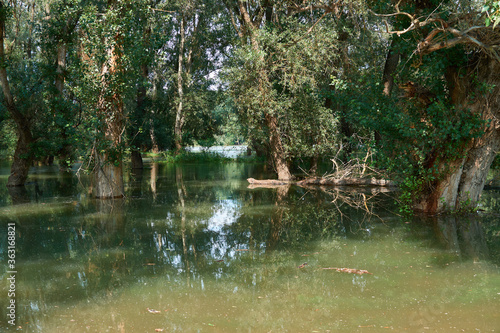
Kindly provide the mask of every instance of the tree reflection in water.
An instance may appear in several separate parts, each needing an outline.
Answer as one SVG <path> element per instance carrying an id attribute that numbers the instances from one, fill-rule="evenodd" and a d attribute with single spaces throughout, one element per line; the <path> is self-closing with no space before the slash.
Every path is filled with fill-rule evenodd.
<path id="1" fill-rule="evenodd" d="M 129 184 L 127 198 L 116 200 L 90 200 L 77 191 L 75 182 L 68 185 L 75 192 L 70 196 L 54 199 L 65 181 L 40 181 L 41 194 L 38 204 L 32 188 L 27 187 L 22 205 L 5 204 L 1 213 L 5 218 L 19 226 L 17 248 L 23 273 L 19 281 L 20 319 L 42 327 L 57 309 L 53 306 L 75 305 L 98 299 L 112 300 L 121 293 L 157 281 L 165 281 L 161 289 L 151 291 L 159 296 L 216 284 L 221 280 L 221 292 L 233 293 L 235 287 L 256 291 L 300 275 L 320 284 L 328 272 L 317 273 L 318 265 L 354 265 L 359 259 L 343 252 L 344 247 L 374 248 L 376 258 L 388 255 L 377 244 L 388 237 L 401 234 L 401 238 L 426 244 L 431 240 L 446 252 L 436 251 L 435 263 L 444 266 L 458 260 L 491 260 L 498 263 L 498 219 L 474 215 L 467 217 L 434 217 L 431 225 L 420 218 L 410 221 L 394 215 L 390 203 L 370 190 L 353 192 L 342 189 L 301 188 L 296 186 L 271 188 L 249 188 L 244 179 L 249 175 L 245 165 L 219 165 L 206 172 L 196 166 L 167 166 L 154 163 L 151 168 L 151 178 L 137 174 Z M 361 292 L 370 291 L 376 280 L 356 275 L 348 278 Z M 124 325 L 125 318 L 113 307 L 108 310 L 115 317 L 116 325 Z M 310 263 L 303 270 L 296 267 L 306 261 Z M 376 276 L 387 279 L 379 269 Z M 5 239 L 5 230 L 0 230 L 1 239 Z M 1 249 L 4 254 L 6 241 L 1 243 Z M 5 300 L 1 299 L 0 307 L 5 308 Z"/>

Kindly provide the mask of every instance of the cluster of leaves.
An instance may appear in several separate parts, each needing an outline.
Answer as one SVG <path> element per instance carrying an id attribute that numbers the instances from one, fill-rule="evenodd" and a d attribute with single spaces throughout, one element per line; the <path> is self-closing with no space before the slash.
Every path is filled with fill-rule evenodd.
<path id="1" fill-rule="evenodd" d="M 265 27 L 255 32 L 259 50 L 250 44 L 241 45 L 235 52 L 225 77 L 230 84 L 230 92 L 238 108 L 240 120 L 247 127 L 251 142 L 266 142 L 269 137 L 265 124 L 265 114 L 272 115 L 278 119 L 279 129 L 287 157 L 311 156 L 328 152 L 331 148 L 331 140 L 335 137 L 337 120 L 332 111 L 326 108 L 324 97 L 319 94 L 322 85 L 327 85 L 326 80 L 338 53 L 336 42 L 338 38 L 333 19 L 327 18 L 313 30 L 309 29 L 318 16 L 294 16 L 288 17 L 283 15 L 278 23 L 268 21 Z"/>
<path id="2" fill-rule="evenodd" d="M 496 0 L 487 0 L 484 5 L 482 9 L 482 12 L 486 13 L 485 24 L 488 28 L 493 22 L 492 28 L 495 29 L 495 28 L 500 22 L 500 2 Z"/>
<path id="3" fill-rule="evenodd" d="M 223 156 L 219 154 L 210 152 L 204 152 L 196 153 L 185 151 L 181 151 L 180 153 L 169 151 L 162 153 L 161 161 L 167 163 L 221 163 L 231 161 L 231 159 Z"/>

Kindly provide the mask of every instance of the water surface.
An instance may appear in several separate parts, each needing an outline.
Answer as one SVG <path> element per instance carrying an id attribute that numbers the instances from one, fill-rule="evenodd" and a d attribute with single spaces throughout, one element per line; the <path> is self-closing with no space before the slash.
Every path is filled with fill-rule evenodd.
<path id="1" fill-rule="evenodd" d="M 370 190 L 353 193 L 344 190 L 291 188 L 249 188 L 245 178 L 269 177 L 261 164 L 228 163 L 224 164 L 179 166 L 152 164 L 140 172 L 127 175 L 127 199 L 96 201 L 88 194 L 88 179 L 58 173 L 57 168 L 38 168 L 33 170 L 25 191 L 8 191 L 5 185 L 8 169 L 0 169 L 0 218 L 3 226 L 15 222 L 17 235 L 16 327 L 7 324 L 7 227 L 0 229 L 1 330 L 29 332 L 250 332 L 494 332 L 500 329 L 500 244 L 499 192 L 494 190 L 484 192 L 481 215 L 441 218 L 404 218 L 397 215 L 390 193 L 374 193 Z M 369 271 L 363 275 L 340 272 L 333 268 L 347 268 Z"/>

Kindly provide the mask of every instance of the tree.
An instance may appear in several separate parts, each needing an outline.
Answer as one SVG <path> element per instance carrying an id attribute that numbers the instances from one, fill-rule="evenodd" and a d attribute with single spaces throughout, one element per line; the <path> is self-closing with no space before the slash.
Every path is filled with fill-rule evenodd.
<path id="1" fill-rule="evenodd" d="M 100 4 L 96 6 L 87 6 L 82 17 L 81 32 L 81 56 L 84 76 L 82 80 L 83 88 L 81 97 L 87 105 L 89 114 L 88 119 L 92 125 L 94 143 L 92 149 L 94 184 L 94 195 L 99 198 L 114 198 L 124 196 L 123 175 L 123 156 L 126 145 L 125 126 L 126 112 L 125 108 L 126 100 L 136 95 L 136 88 L 134 83 L 139 75 L 138 70 L 132 66 L 138 53 L 137 49 L 141 45 L 136 45 L 135 40 L 143 31 L 138 25 L 136 12 L 144 9 L 143 3 L 135 1 L 123 1 L 119 2 L 110 0 L 105 4 Z"/>
<path id="2" fill-rule="evenodd" d="M 34 157 L 31 147 L 34 142 L 31 125 L 28 116 L 28 111 L 20 109 L 13 96 L 9 81 L 7 70 L 8 61 L 5 50 L 6 24 L 10 8 L 4 5 L 3 1 L 0 1 L 0 60 L 1 64 L 0 69 L 0 82 L 2 87 L 4 98 L 3 103 L 16 125 L 17 129 L 18 138 L 11 168 L 11 173 L 8 179 L 7 187 L 23 186 L 27 178 L 30 167 Z M 15 45 L 11 45 L 12 50 Z"/>
<path id="3" fill-rule="evenodd" d="M 269 154 L 274 168 L 280 180 L 288 180 L 292 178 L 290 163 L 292 158 L 324 151 L 325 147 L 334 145 L 330 141 L 334 136 L 336 124 L 332 113 L 325 108 L 324 97 L 319 94 L 320 81 L 333 72 L 331 67 L 332 59 L 338 56 L 337 41 L 334 16 L 342 14 L 343 4 L 336 2 L 329 3 L 313 2 L 308 5 L 302 3 L 274 1 L 263 1 L 255 3 L 241 1 L 225 1 L 226 7 L 232 18 L 233 25 L 240 38 L 240 46 L 229 76 L 231 93 L 249 129 L 250 141 L 263 141 L 269 147 Z"/>
<path id="4" fill-rule="evenodd" d="M 405 38 L 409 43 L 402 46 L 412 50 L 416 56 L 407 60 L 413 66 L 399 72 L 400 85 L 408 102 L 400 104 L 399 111 L 400 126 L 399 151 L 404 151 L 410 163 L 405 171 L 403 184 L 411 193 L 409 199 L 416 209 L 429 213 L 438 213 L 449 210 L 459 210 L 475 207 L 484 185 L 489 168 L 500 147 L 499 101 L 500 87 L 497 75 L 500 68 L 500 58 L 496 50 L 500 34 L 499 27 L 494 24 L 498 14 L 498 8 L 488 1 L 482 9 L 476 3 L 449 2 L 441 5 L 427 6 L 428 12 L 416 12 L 411 9 L 398 8 L 389 16 L 402 16 L 404 27 L 388 32 L 400 35 L 405 34 Z"/>

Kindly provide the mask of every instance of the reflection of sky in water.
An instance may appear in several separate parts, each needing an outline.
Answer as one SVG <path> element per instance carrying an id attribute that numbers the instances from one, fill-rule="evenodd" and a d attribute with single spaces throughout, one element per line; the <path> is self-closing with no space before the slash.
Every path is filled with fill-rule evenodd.
<path id="1" fill-rule="evenodd" d="M 188 151 L 195 153 L 205 152 L 214 153 L 230 158 L 235 158 L 245 153 L 247 149 L 247 145 L 243 145 L 239 146 L 223 146 L 201 147 L 186 147 L 185 149 Z"/>
<path id="2" fill-rule="evenodd" d="M 226 239 L 227 233 L 224 232 L 224 227 L 232 224 L 237 221 L 241 214 L 240 209 L 241 205 L 239 201 L 232 199 L 227 199 L 223 200 L 220 200 L 213 210 L 214 213 L 212 217 L 207 220 L 207 230 L 219 234 L 218 242 L 213 242 L 210 252 L 212 258 L 218 260 L 223 258 L 229 250 L 229 246 Z"/>
<path id="3" fill-rule="evenodd" d="M 221 233 L 224 226 L 230 225 L 236 221 L 241 216 L 240 209 L 241 205 L 238 200 L 230 199 L 218 201 L 218 205 L 214 207 L 214 214 L 208 221 L 207 229 L 214 232 Z"/>

